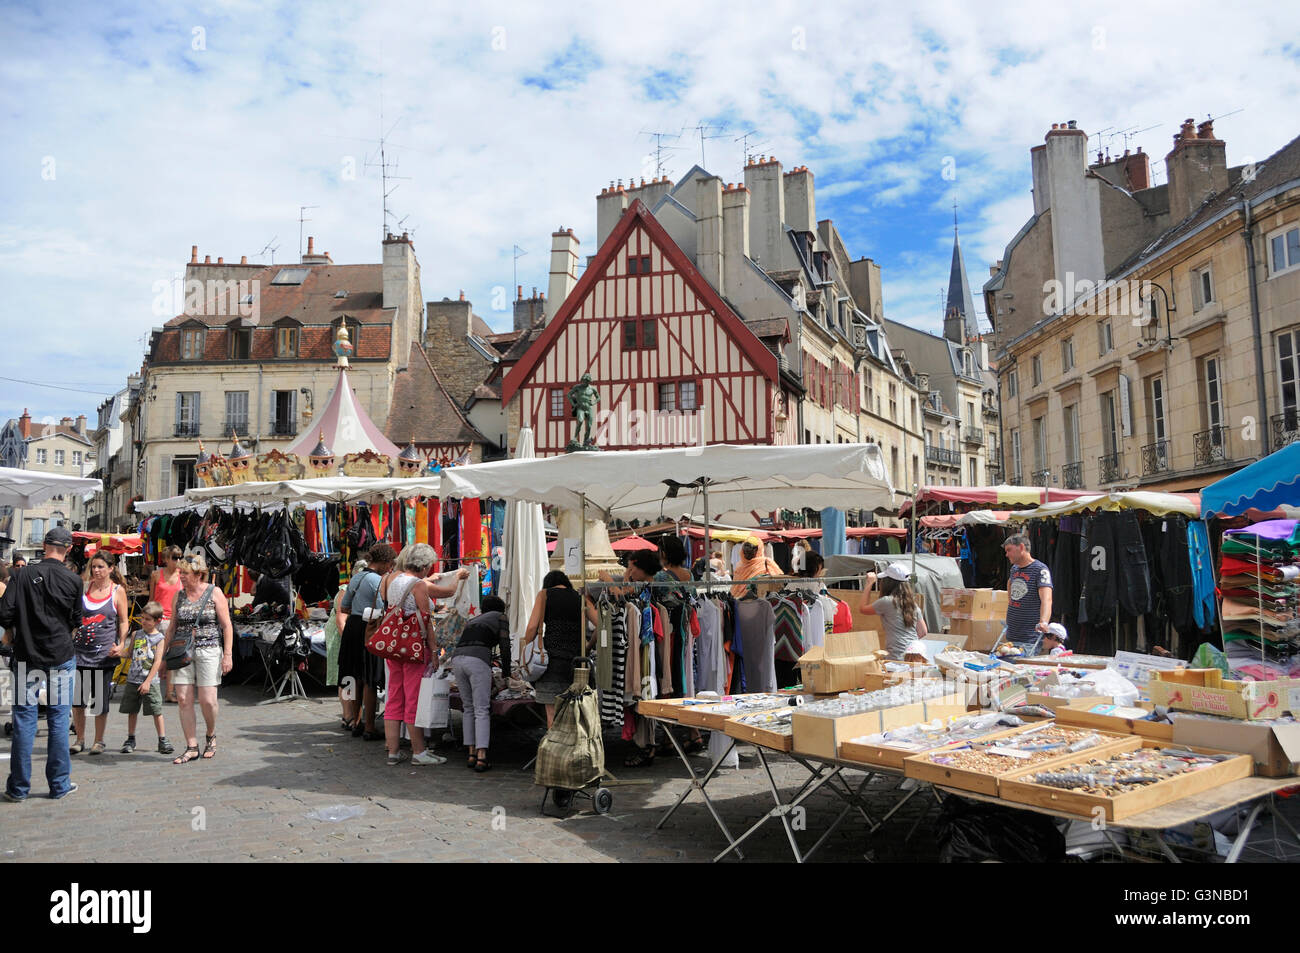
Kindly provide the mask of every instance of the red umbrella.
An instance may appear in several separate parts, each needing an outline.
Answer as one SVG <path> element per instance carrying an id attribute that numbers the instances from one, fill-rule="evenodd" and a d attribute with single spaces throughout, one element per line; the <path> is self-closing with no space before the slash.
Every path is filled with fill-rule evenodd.
<path id="1" fill-rule="evenodd" d="M 659 547 L 654 543 L 636 534 L 633 534 L 612 543 L 612 549 L 616 552 L 651 551 L 657 551 Z"/>
<path id="2" fill-rule="evenodd" d="M 547 544 L 547 553 L 554 553 L 557 544 L 557 540 L 550 540 Z"/>

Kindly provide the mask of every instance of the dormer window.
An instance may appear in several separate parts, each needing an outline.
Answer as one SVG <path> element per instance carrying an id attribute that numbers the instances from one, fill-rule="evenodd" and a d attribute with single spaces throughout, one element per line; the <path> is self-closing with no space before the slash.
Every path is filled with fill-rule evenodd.
<path id="1" fill-rule="evenodd" d="M 276 357 L 281 358 L 294 358 L 298 357 L 299 341 L 299 328 L 295 326 L 285 326 L 276 327 Z"/>
<path id="2" fill-rule="evenodd" d="M 203 329 L 186 329 L 181 331 L 181 360 L 198 360 L 204 355 L 204 339 L 205 335 Z"/>

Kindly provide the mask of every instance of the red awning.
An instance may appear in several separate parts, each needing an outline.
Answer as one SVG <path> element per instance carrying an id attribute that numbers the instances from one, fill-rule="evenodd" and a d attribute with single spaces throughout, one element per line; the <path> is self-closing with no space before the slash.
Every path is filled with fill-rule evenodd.
<path id="1" fill-rule="evenodd" d="M 612 549 L 616 552 L 651 551 L 658 551 L 658 545 L 636 534 L 617 540 L 612 543 Z"/>

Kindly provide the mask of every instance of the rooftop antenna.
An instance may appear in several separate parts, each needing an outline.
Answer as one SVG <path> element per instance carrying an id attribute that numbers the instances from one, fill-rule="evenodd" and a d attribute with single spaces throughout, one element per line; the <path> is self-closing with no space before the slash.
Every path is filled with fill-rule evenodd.
<path id="1" fill-rule="evenodd" d="M 1207 112 L 1207 121 L 1216 122 L 1221 119 L 1240 113 L 1244 111 L 1244 107 L 1216 116 L 1210 116 Z"/>
<path id="2" fill-rule="evenodd" d="M 513 244 L 513 257 L 514 261 L 513 280 L 512 285 L 518 289 L 517 272 L 517 264 L 519 259 L 528 253 L 517 244 Z"/>
<path id="3" fill-rule="evenodd" d="M 637 135 L 645 135 L 655 140 L 655 177 L 657 178 L 666 173 L 667 166 L 664 161 L 664 153 L 676 151 L 678 147 L 674 146 L 665 146 L 663 141 L 678 139 L 681 133 L 673 133 L 643 130 Z"/>
<path id="4" fill-rule="evenodd" d="M 278 245 L 273 245 L 273 244 L 278 236 L 273 236 L 258 254 L 259 257 L 270 254 L 270 264 L 274 265 L 274 252 L 278 249 Z"/>
<path id="5" fill-rule="evenodd" d="M 714 127 L 710 123 L 701 121 L 694 127 L 690 127 L 696 132 L 700 139 L 701 155 L 700 166 L 705 169 L 707 166 L 705 158 L 705 140 L 722 138 L 722 135 L 706 135 L 707 131 L 712 128 L 716 128 L 721 132 L 726 126 L 720 126 Z"/>
<path id="6" fill-rule="evenodd" d="M 300 206 L 299 227 L 299 257 L 301 261 L 303 246 L 303 223 L 312 220 L 304 216 L 306 210 L 319 208 L 319 206 Z"/>
<path id="7" fill-rule="evenodd" d="M 1124 147 L 1126 151 L 1129 149 L 1130 140 L 1143 132 L 1157 128 L 1159 124 L 1155 124 L 1140 128 L 1130 127 L 1126 130 L 1122 130 L 1115 134 L 1123 137 Z"/>
<path id="8" fill-rule="evenodd" d="M 385 131 L 384 124 L 384 116 L 383 95 L 381 86 L 380 131 L 381 135 L 378 141 L 378 162 L 368 161 L 366 167 L 378 166 L 381 174 L 381 193 L 383 221 L 381 227 L 381 240 L 385 239 L 389 232 L 388 226 L 390 215 L 388 207 L 388 199 L 401 185 L 395 185 L 390 189 L 389 180 L 409 180 L 410 177 L 393 175 L 393 171 L 397 168 L 397 159 L 390 164 L 386 157 L 388 137 L 400 122 L 400 118 Z"/>
<path id="9" fill-rule="evenodd" d="M 766 148 L 766 143 L 759 143 L 750 148 L 750 140 L 758 138 L 760 134 L 755 130 L 750 130 L 734 138 L 733 141 L 742 142 L 742 148 L 744 155 L 744 165 L 748 165 L 751 159 L 758 154 L 758 151 Z"/>

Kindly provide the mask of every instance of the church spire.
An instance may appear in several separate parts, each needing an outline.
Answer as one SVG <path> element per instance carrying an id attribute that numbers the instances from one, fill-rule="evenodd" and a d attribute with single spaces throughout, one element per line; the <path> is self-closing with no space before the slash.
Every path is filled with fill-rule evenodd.
<path id="1" fill-rule="evenodd" d="M 944 337 L 959 344 L 972 341 L 979 333 L 971 292 L 960 247 L 958 231 L 957 204 L 954 199 L 954 241 L 949 283 L 944 318 Z"/>

